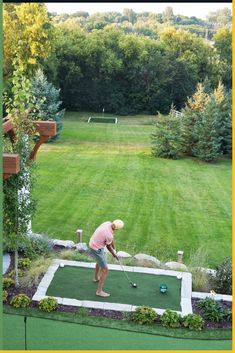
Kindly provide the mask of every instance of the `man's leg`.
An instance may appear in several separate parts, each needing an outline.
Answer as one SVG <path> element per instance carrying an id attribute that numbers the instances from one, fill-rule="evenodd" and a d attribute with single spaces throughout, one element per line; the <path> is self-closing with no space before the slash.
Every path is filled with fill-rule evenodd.
<path id="1" fill-rule="evenodd" d="M 95 273 L 93 281 L 95 282 L 99 282 L 100 276 L 100 270 L 101 270 L 99 265 L 100 264 L 96 263 Z"/>
<path id="2" fill-rule="evenodd" d="M 108 271 L 108 267 L 103 267 L 105 268 L 102 268 L 100 273 L 100 277 L 97 290 L 96 293 L 96 295 L 104 297 L 106 297 L 110 296 L 110 294 L 103 291 L 103 287 L 105 280 L 107 276 Z"/>

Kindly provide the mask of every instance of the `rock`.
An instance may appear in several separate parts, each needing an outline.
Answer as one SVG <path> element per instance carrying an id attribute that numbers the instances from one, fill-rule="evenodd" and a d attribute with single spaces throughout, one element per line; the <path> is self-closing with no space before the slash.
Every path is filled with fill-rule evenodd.
<path id="1" fill-rule="evenodd" d="M 5 253 L 4 251 L 3 256 L 3 273 L 4 275 L 7 271 L 10 265 L 11 259 L 9 253 Z"/>
<path id="2" fill-rule="evenodd" d="M 122 251 L 118 251 L 117 254 L 118 257 L 123 258 L 128 258 L 132 257 L 129 253 Z"/>
<path id="3" fill-rule="evenodd" d="M 172 262 L 174 261 L 165 263 L 165 266 L 169 268 L 169 269 L 176 270 L 187 271 L 187 269 L 186 265 L 183 264 L 178 262 Z"/>
<path id="4" fill-rule="evenodd" d="M 134 257 L 135 259 L 140 260 L 146 260 L 152 262 L 158 266 L 162 265 L 161 264 L 161 262 L 156 258 L 152 256 L 145 254 L 136 254 Z"/>
<path id="5" fill-rule="evenodd" d="M 56 246 L 61 246 L 67 248 L 73 248 L 75 247 L 75 243 L 72 241 L 68 240 L 64 240 L 54 239 L 53 242 L 53 246 L 58 245 Z"/>
<path id="6" fill-rule="evenodd" d="M 75 244 L 75 251 L 84 251 L 84 252 L 88 250 L 88 247 L 86 243 L 79 243 Z"/>
<path id="7" fill-rule="evenodd" d="M 216 272 L 217 272 L 216 270 L 202 267 L 195 267 L 197 268 L 193 268 L 197 271 L 206 272 L 207 274 L 211 274 L 212 276 L 216 276 Z"/>

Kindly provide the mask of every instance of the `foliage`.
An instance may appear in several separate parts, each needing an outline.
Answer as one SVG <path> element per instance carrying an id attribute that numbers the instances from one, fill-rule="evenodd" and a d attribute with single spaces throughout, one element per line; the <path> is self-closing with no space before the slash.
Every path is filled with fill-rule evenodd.
<path id="1" fill-rule="evenodd" d="M 4 46 L 3 50 L 4 62 L 4 76 L 8 78 L 11 76 L 13 69 L 13 62 L 17 54 L 17 58 L 19 66 L 28 76 L 48 57 L 51 51 L 53 34 L 52 26 L 49 20 L 45 4 L 33 3 L 22 3 L 20 4 L 4 4 L 3 9 L 3 18 Z"/>
<path id="2" fill-rule="evenodd" d="M 205 318 L 209 320 L 214 322 L 218 322 L 222 320 L 224 316 L 222 306 L 217 302 L 213 299 L 208 297 L 205 299 L 200 300 L 198 304 L 199 308 L 203 309 L 204 314 Z"/>
<path id="3" fill-rule="evenodd" d="M 55 298 L 51 297 L 46 297 L 48 298 L 41 299 L 39 303 L 39 309 L 43 311 L 49 312 L 54 311 L 57 309 L 58 305 L 57 300 Z"/>
<path id="4" fill-rule="evenodd" d="M 136 307 L 135 311 L 132 316 L 132 320 L 140 324 L 153 324 L 156 319 L 157 319 L 157 315 L 155 311 L 151 308 L 146 306 Z"/>
<path id="5" fill-rule="evenodd" d="M 169 309 L 165 310 L 165 311 L 161 317 L 161 324 L 165 327 L 170 327 L 175 328 L 180 327 L 181 323 L 181 316 L 177 313 L 176 312 Z"/>
<path id="6" fill-rule="evenodd" d="M 89 310 L 87 308 L 83 307 L 81 307 L 78 312 L 79 315 L 83 317 L 87 317 L 89 314 Z"/>
<path id="7" fill-rule="evenodd" d="M 182 324 L 183 322 L 183 326 L 189 328 L 190 330 L 194 330 L 198 331 L 202 330 L 204 325 L 204 321 L 200 315 L 192 314 L 188 314 L 187 316 L 183 317 Z"/>
<path id="8" fill-rule="evenodd" d="M 6 277 L 4 278 L 3 279 L 3 289 L 9 288 L 13 283 L 14 285 L 14 279 Z"/>
<path id="9" fill-rule="evenodd" d="M 232 322 L 232 310 L 228 309 L 226 310 L 224 310 L 223 315 L 223 316 L 226 321 Z"/>
<path id="10" fill-rule="evenodd" d="M 23 254 L 31 259 L 35 258 L 39 256 L 44 256 L 48 255 L 51 251 L 52 247 L 50 240 L 47 236 L 29 236 L 31 237 L 25 236 L 19 246 L 19 250 L 24 253 Z"/>
<path id="11" fill-rule="evenodd" d="M 40 281 L 43 274 L 45 274 L 48 268 L 51 263 L 51 259 L 49 258 L 39 257 L 33 261 L 29 269 L 25 272 L 23 277 L 21 278 L 20 282 L 22 286 L 30 288 L 31 287 L 39 284 L 39 280 Z"/>
<path id="12" fill-rule="evenodd" d="M 218 107 L 214 98 L 212 96 L 205 105 L 203 112 L 199 113 L 198 118 L 195 124 L 194 129 L 194 133 L 197 138 L 197 140 L 192 150 L 194 156 L 198 158 L 203 161 L 210 162 L 217 161 L 218 157 L 222 155 L 221 148 L 222 138 L 219 133 L 219 121 L 220 117 Z"/>
<path id="13" fill-rule="evenodd" d="M 8 275 L 9 277 L 14 278 L 15 278 L 16 272 L 17 271 L 13 270 L 9 272 Z M 24 275 L 24 271 L 23 270 L 18 268 L 18 276 L 21 277 Z"/>
<path id="14" fill-rule="evenodd" d="M 31 264 L 31 260 L 28 258 L 21 258 L 23 259 L 19 259 L 18 264 L 19 268 L 24 269 L 25 269 L 29 268 Z"/>
<path id="15" fill-rule="evenodd" d="M 61 119 L 63 118 L 65 110 L 59 110 L 62 101 L 59 100 L 60 90 L 56 88 L 53 84 L 48 82 L 46 77 L 42 70 L 38 69 L 32 81 L 32 94 L 34 95 L 36 102 L 36 108 L 31 116 L 35 119 L 42 120 L 51 120 L 56 121 L 57 130 L 57 134 L 49 139 L 48 141 L 53 141 L 57 139 L 62 129 L 63 124 Z"/>
<path id="16" fill-rule="evenodd" d="M 210 279 L 212 284 L 215 291 L 222 294 L 226 294 L 231 295 L 232 293 L 232 263 L 230 259 L 226 258 L 220 264 L 216 266 L 216 273 L 215 277 L 213 276 L 212 275 Z"/>
<path id="17" fill-rule="evenodd" d="M 3 296 L 2 294 L 3 302 L 6 302 L 7 301 L 8 293 L 6 290 L 3 290 Z"/>
<path id="18" fill-rule="evenodd" d="M 174 159 L 179 159 L 183 151 L 182 125 L 181 119 L 172 114 L 168 116 L 159 116 L 156 123 L 156 127 L 155 132 L 152 136 L 152 152 L 155 157 L 167 158 Z"/>
<path id="19" fill-rule="evenodd" d="M 192 290 L 194 291 L 207 292 L 211 290 L 210 282 L 209 279 L 209 275 L 204 271 L 200 269 L 193 269 L 191 270 L 192 276 Z"/>
<path id="20" fill-rule="evenodd" d="M 10 303 L 10 305 L 11 305 L 16 308 L 17 308 L 24 307 L 22 308 L 28 307 L 30 303 L 30 299 L 27 295 L 23 294 L 19 294 L 14 296 L 13 297 Z"/>

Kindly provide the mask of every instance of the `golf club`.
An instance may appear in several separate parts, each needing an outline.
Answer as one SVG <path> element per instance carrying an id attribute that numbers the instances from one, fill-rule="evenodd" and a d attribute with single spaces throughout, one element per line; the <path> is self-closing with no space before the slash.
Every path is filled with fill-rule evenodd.
<path id="1" fill-rule="evenodd" d="M 119 265 L 121 266 L 122 270 L 126 277 L 128 281 L 132 286 L 133 288 L 137 288 L 137 284 L 132 282 L 124 269 L 123 265 L 121 263 L 120 259 L 118 259 Z"/>

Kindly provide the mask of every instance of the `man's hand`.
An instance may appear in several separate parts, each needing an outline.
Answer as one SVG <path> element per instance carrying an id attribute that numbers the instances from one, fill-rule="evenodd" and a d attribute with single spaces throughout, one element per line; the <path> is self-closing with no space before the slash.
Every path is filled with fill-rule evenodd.
<path id="1" fill-rule="evenodd" d="M 117 256 L 115 251 L 112 246 L 112 244 L 108 245 L 106 245 L 106 246 L 109 251 L 113 256 L 115 258 L 119 261 L 119 260 L 118 256 Z"/>

